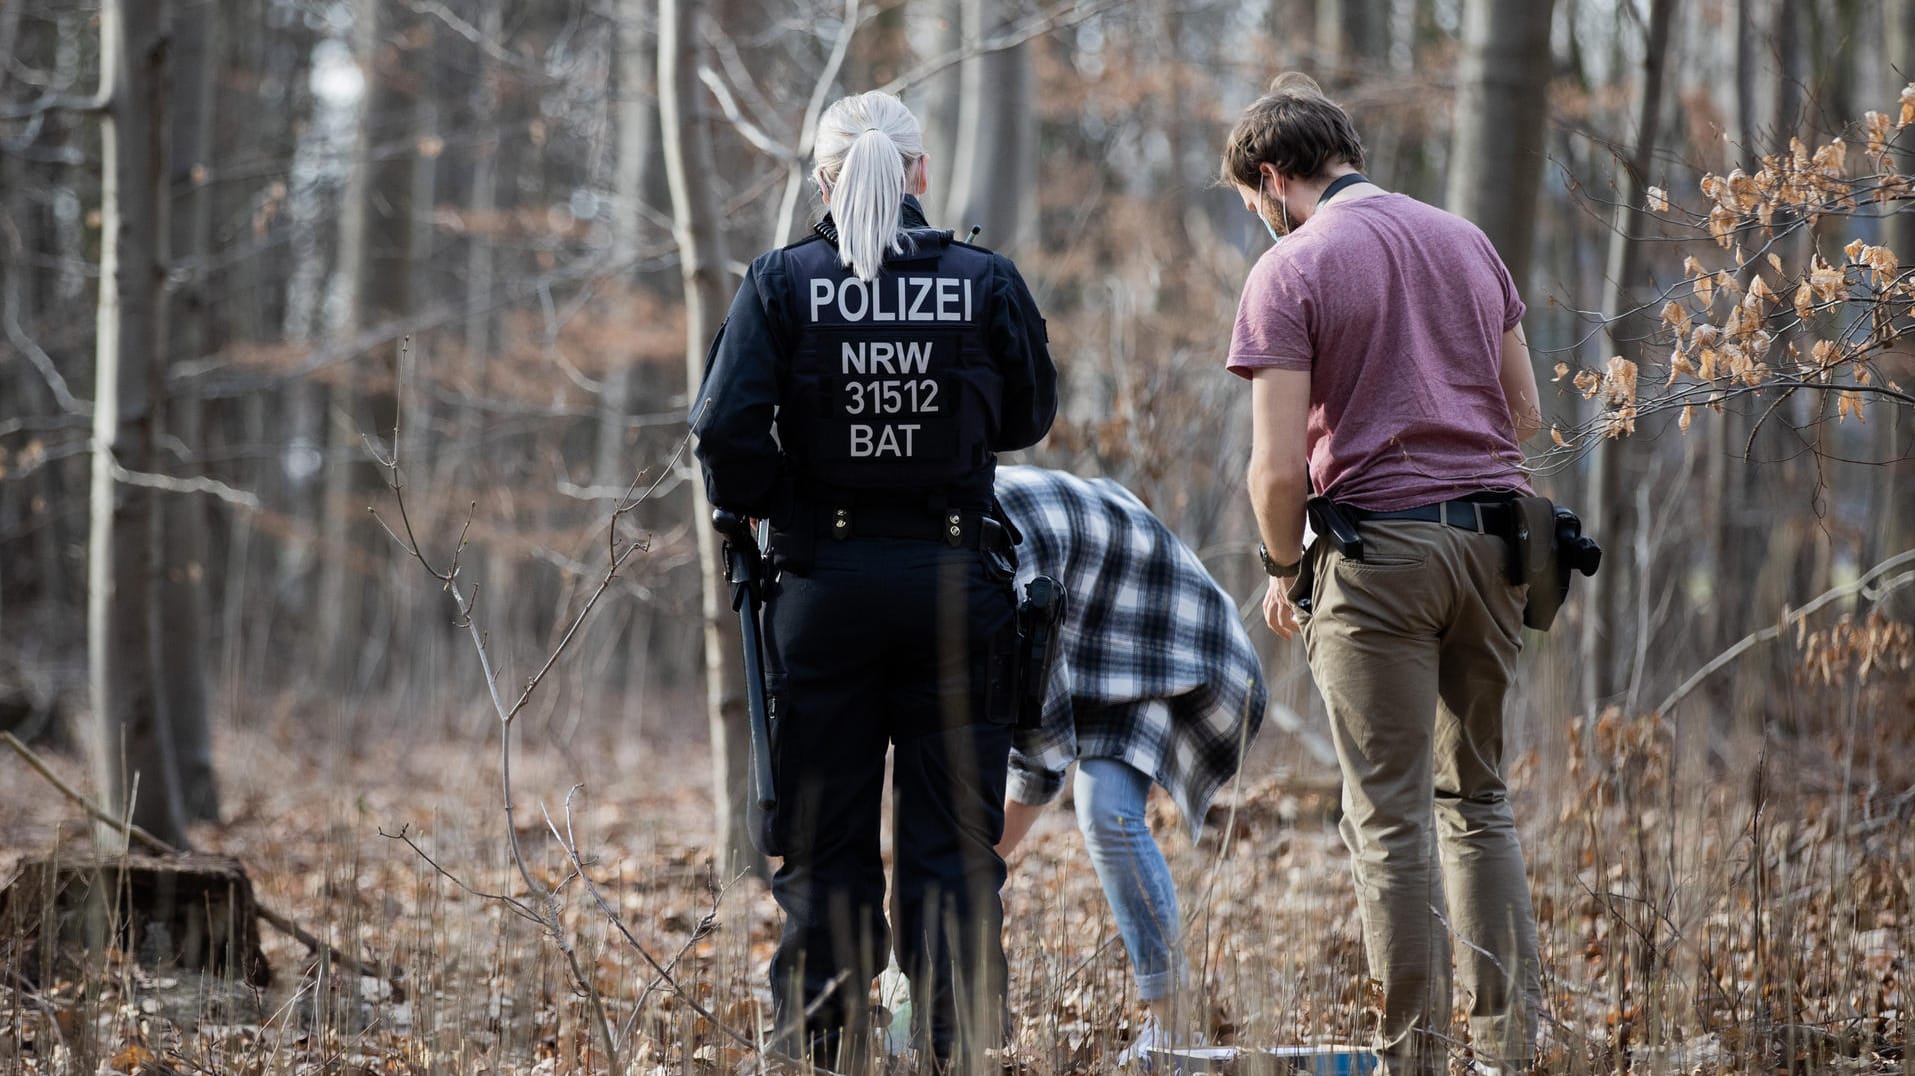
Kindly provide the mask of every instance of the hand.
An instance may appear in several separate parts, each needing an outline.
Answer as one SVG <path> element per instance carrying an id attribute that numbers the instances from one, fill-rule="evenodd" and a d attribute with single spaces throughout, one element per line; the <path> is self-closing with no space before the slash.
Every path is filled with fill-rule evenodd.
<path id="1" fill-rule="evenodd" d="M 1263 605 L 1264 617 L 1267 624 L 1275 634 L 1284 639 L 1294 638 L 1300 628 L 1293 609 L 1287 597 L 1287 589 L 1296 581 L 1294 576 L 1288 578 L 1276 577 L 1270 578 Z"/>
<path id="2" fill-rule="evenodd" d="M 1000 858 L 1006 859 L 1029 831 L 1042 810 L 1042 805 L 1030 805 L 1007 797 L 1005 804 L 1005 822 L 1003 836 L 994 849 Z"/>

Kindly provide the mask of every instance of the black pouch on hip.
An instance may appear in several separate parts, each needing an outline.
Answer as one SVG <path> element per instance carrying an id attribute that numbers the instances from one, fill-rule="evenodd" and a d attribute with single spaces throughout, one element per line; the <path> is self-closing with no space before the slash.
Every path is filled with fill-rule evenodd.
<path id="1" fill-rule="evenodd" d="M 1541 496 L 1527 496 L 1511 502 L 1511 581 L 1529 586 L 1523 621 L 1526 627 L 1547 632 L 1568 596 L 1572 571 L 1593 577 L 1600 564 L 1602 552 L 1598 544 L 1582 533 L 1581 522 L 1574 512 Z"/>
<path id="2" fill-rule="evenodd" d="M 1519 498 L 1510 504 L 1510 582 L 1518 585 L 1527 584 L 1529 588 L 1524 614 L 1524 625 L 1538 630 L 1548 631 L 1566 596 L 1566 586 L 1559 588 L 1555 550 L 1554 505 L 1547 497 L 1531 495 Z"/>

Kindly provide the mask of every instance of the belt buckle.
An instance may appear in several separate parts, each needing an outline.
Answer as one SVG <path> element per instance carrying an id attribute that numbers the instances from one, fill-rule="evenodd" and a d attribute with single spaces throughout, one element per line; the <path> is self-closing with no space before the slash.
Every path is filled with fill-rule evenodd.
<path id="1" fill-rule="evenodd" d="M 1458 499 L 1441 503 L 1439 507 L 1439 521 L 1445 525 L 1480 533 L 1490 533 L 1491 529 L 1487 522 L 1484 511 L 1486 504 L 1477 501 Z M 1457 514 L 1459 510 L 1464 510 L 1462 515 Z"/>

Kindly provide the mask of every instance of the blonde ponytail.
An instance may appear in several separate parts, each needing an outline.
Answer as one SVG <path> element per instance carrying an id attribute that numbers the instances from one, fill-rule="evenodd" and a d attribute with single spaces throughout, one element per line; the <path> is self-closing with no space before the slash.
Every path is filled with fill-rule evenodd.
<path id="1" fill-rule="evenodd" d="M 839 99 L 822 116 L 816 138 L 816 179 L 828 194 L 837 231 L 840 262 L 865 281 L 876 279 L 887 252 L 902 252 L 905 240 L 900 228 L 900 215 L 910 167 L 923 156 L 921 130 L 915 117 L 896 97 L 878 90 Z"/>

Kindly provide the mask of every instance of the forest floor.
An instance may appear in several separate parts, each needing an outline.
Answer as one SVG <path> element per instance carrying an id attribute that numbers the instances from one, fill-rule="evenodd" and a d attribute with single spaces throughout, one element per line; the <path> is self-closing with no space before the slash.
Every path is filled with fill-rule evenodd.
<path id="1" fill-rule="evenodd" d="M 1915 959 L 1909 895 L 1915 860 L 1915 700 L 1904 685 L 1855 694 L 1820 727 L 1743 732 L 1613 715 L 1578 733 L 1565 722 L 1527 729 L 1511 771 L 1541 929 L 1545 994 L 1543 1073 L 1903 1072 Z M 505 841 L 496 729 L 428 724 L 419 714 L 355 715 L 346 734 L 336 705 L 287 699 L 242 721 L 228 717 L 219 736 L 224 822 L 194 830 L 195 846 L 242 861 L 261 901 L 383 972 L 379 977 L 336 972 L 291 938 L 262 926 L 275 981 L 260 990 L 135 965 L 110 949 L 37 983 L 12 966 L 0 984 L 0 1071 L 31 1073 L 564 1073 L 604 1071 L 597 1031 L 557 944 L 488 893 L 526 894 Z M 512 760 L 520 839 L 535 877 L 555 885 L 571 870 L 542 813 L 566 826 L 566 802 L 591 874 L 632 935 L 620 938 L 575 880 L 559 889 L 565 931 L 602 994 L 627 1073 L 746 1071 L 755 1059 L 691 1009 L 690 999 L 748 1039 L 767 1029 L 765 965 L 777 937 L 778 911 L 759 879 L 716 877 L 709 849 L 709 760 L 692 705 L 641 730 L 528 724 Z M 1188 952 L 1209 1000 L 1208 1035 L 1251 1046 L 1364 1041 L 1372 1017 L 1346 858 L 1336 832 L 1335 773 L 1271 729 L 1193 843 L 1159 792 L 1150 817 L 1179 882 Z M 1005 904 L 1017 1041 L 1008 1069 L 1036 1074 L 1109 1071 L 1142 1015 L 1121 944 L 1067 808 L 1050 810 L 1013 860 Z M 10 755 L 0 758 L 0 880 L 14 860 L 89 840 L 81 815 Z M 50 751 L 48 760 L 72 783 L 89 784 L 78 755 Z M 672 987 L 652 972 L 633 943 L 672 966 Z M 1457 1035 L 1465 1036 L 1467 997 L 1458 991 Z"/>

